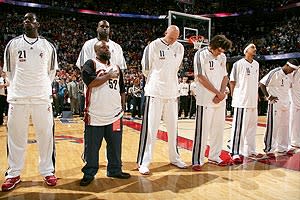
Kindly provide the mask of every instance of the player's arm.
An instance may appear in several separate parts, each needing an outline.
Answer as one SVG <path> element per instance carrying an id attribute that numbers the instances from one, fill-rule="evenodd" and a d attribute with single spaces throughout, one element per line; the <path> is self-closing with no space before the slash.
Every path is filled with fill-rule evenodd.
<path id="1" fill-rule="evenodd" d="M 119 81 L 119 85 L 120 91 L 121 101 L 122 109 L 125 110 L 126 101 L 125 96 L 126 89 L 125 88 L 124 80 L 122 71 L 120 69 Z"/>
<path id="2" fill-rule="evenodd" d="M 212 83 L 208 80 L 204 74 L 201 61 L 200 55 L 199 51 L 195 53 L 194 60 L 194 66 L 195 78 L 208 90 L 216 94 L 217 95 L 221 95 L 220 91 L 214 87 Z"/>
<path id="3" fill-rule="evenodd" d="M 57 53 L 55 48 L 54 45 L 49 42 L 50 48 L 49 46 L 50 50 L 51 53 L 50 54 L 51 56 L 49 64 L 49 69 L 48 74 L 51 81 L 51 83 L 54 79 L 56 74 L 56 71 L 58 68 Z"/>
<path id="4" fill-rule="evenodd" d="M 272 101 L 274 100 L 276 103 L 278 99 L 278 97 L 272 96 L 272 95 L 268 93 L 267 88 L 267 87 L 270 83 L 271 79 L 271 76 L 274 74 L 270 72 L 266 75 L 266 76 L 261 79 L 259 83 L 259 87 L 264 95 L 267 99 L 267 100 Z"/>
<path id="5" fill-rule="evenodd" d="M 237 63 L 236 61 L 233 65 L 230 75 L 230 80 L 229 84 L 230 88 L 231 96 L 233 96 L 234 89 L 236 85 L 237 75 L 238 71 L 237 73 Z"/>
<path id="6" fill-rule="evenodd" d="M 146 46 L 144 50 L 142 59 L 141 63 L 142 67 L 142 71 L 145 77 L 147 77 L 151 68 L 151 55 L 152 53 L 150 52 L 152 48 L 153 45 L 150 44 Z"/>
<path id="7" fill-rule="evenodd" d="M 4 60 L 3 71 L 6 72 L 7 78 L 9 81 L 13 81 L 13 79 L 15 71 L 15 67 L 16 61 L 13 59 L 17 56 L 14 56 L 13 53 L 14 43 L 12 39 L 6 46 L 4 53 Z"/>

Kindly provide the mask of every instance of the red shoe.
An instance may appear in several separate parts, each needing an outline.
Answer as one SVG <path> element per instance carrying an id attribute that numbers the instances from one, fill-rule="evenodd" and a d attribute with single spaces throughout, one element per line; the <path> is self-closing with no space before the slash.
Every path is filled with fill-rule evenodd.
<path id="1" fill-rule="evenodd" d="M 290 156 L 294 156 L 292 155 L 296 153 L 296 149 L 291 149 L 287 151 L 286 154 Z"/>
<path id="2" fill-rule="evenodd" d="M 202 170 L 200 165 L 193 165 L 192 168 L 192 170 L 197 171 L 201 171 Z"/>
<path id="3" fill-rule="evenodd" d="M 15 188 L 15 187 L 19 182 L 20 184 L 21 179 L 20 181 L 20 176 L 16 176 L 18 177 L 9 178 L 8 177 L 2 185 L 2 191 L 8 191 L 14 188 Z"/>
<path id="4" fill-rule="evenodd" d="M 55 175 L 50 175 L 52 176 L 48 176 L 44 177 L 44 179 L 45 183 L 49 186 L 55 186 L 57 183 L 57 177 L 56 179 Z"/>
<path id="5" fill-rule="evenodd" d="M 264 158 L 264 154 L 258 153 L 259 154 L 252 153 L 254 154 L 250 154 L 248 157 L 248 158 L 256 160 L 263 159 Z"/>
<path id="6" fill-rule="evenodd" d="M 232 158 L 233 164 L 238 165 L 243 163 L 243 160 L 239 157 L 237 157 L 233 159 Z"/>
<path id="7" fill-rule="evenodd" d="M 271 159 L 275 159 L 276 157 L 274 153 L 266 153 L 266 156 Z"/>
<path id="8" fill-rule="evenodd" d="M 212 160 L 209 159 L 209 163 L 219 166 L 227 166 L 232 165 L 232 161 L 230 160 L 222 160 L 219 162 Z"/>

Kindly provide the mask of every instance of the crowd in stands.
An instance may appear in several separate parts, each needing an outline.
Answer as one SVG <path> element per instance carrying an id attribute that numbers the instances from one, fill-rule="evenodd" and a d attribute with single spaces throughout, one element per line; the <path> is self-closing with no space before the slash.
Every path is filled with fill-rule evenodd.
<path id="1" fill-rule="evenodd" d="M 246 14 L 250 12 L 271 12 L 275 10 L 280 7 L 284 6 L 288 3 L 293 3 L 298 1 L 295 0 L 283 1 L 273 0 L 262 0 L 258 2 L 245 2 L 236 0 L 228 1 L 221 1 L 203 0 L 199 1 L 183 0 L 145 0 L 141 1 L 127 0 L 116 0 L 112 1 L 104 0 L 97 1 L 89 0 L 85 0 L 81 1 L 77 0 L 66 1 L 44 0 L 31 0 L 30 2 L 45 4 L 52 7 L 57 8 L 87 9 L 96 11 L 118 13 L 131 13 L 149 15 L 165 15 L 168 10 L 174 10 L 182 12 L 201 15 L 204 14 L 208 14 L 220 12 L 230 12 L 235 13 Z M 27 2 L 29 0 L 21 0 Z"/>
<path id="2" fill-rule="evenodd" d="M 82 46 L 86 40 L 90 39 L 96 36 L 96 29 L 98 21 L 102 17 L 79 14 L 67 14 L 57 13 L 49 14 L 42 11 L 37 13 L 43 25 L 40 27 L 40 33 L 45 37 L 54 43 L 57 49 L 60 72 L 57 73 L 56 82 L 62 85 L 67 89 L 68 83 L 72 82 L 75 76 L 76 84 L 81 84 L 80 71 L 75 65 L 77 59 Z M 227 54 L 228 57 L 242 55 L 243 46 L 250 41 L 254 41 L 258 48 L 258 54 L 262 55 L 273 54 L 279 54 L 300 51 L 300 15 L 277 21 L 275 26 L 273 21 L 269 27 L 267 23 L 249 26 L 243 26 L 238 20 L 233 20 L 221 28 L 217 25 L 212 34 L 223 34 L 233 41 L 233 48 Z M 128 19 L 119 19 L 114 18 L 108 19 L 111 23 L 111 38 L 122 46 L 128 69 L 124 71 L 124 77 L 129 96 L 132 96 L 129 90 L 137 79 L 142 86 L 143 83 L 140 61 L 143 53 L 144 47 L 152 40 L 163 35 L 164 30 L 167 25 L 166 21 L 158 20 L 149 20 L 151 21 Z M 3 66 L 3 55 L 5 46 L 10 39 L 18 35 L 22 34 L 23 29 L 22 24 L 22 18 L 27 9 L 10 9 L 4 11 L 0 17 L 0 56 L 0 66 Z M 185 52 L 182 68 L 179 75 L 181 76 L 193 74 L 193 58 L 195 51 L 192 45 L 186 45 Z M 60 6 L 63 2 L 65 7 L 78 7 L 85 6 L 92 9 L 94 5 L 88 6 L 90 1 L 70 1 L 64 2 L 48 1 L 54 6 Z M 261 75 L 265 74 L 273 67 L 278 65 L 264 63 L 261 67 Z M 64 109 L 63 105 L 66 104 L 67 95 L 63 94 L 64 100 L 61 106 L 59 104 L 56 111 L 58 115 Z M 83 111 L 79 109 L 73 112 L 80 114 Z M 146 1 L 151 5 L 156 1 Z M 255 27 L 255 34 L 251 30 Z M 113 9 L 118 8 L 106 5 Z M 150 11 L 146 14 L 152 14 Z M 81 101 L 78 105 L 82 105 Z M 117 1 L 111 4 L 117 3 Z M 147 7 L 139 6 L 145 8 Z"/>

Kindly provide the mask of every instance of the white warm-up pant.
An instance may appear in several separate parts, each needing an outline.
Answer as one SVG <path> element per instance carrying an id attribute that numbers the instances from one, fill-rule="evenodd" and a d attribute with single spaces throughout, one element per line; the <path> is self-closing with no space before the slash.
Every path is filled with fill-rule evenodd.
<path id="1" fill-rule="evenodd" d="M 272 153 L 276 150 L 280 152 L 286 151 L 288 150 L 289 142 L 289 111 L 288 109 L 284 109 L 278 108 L 277 104 L 268 104 L 267 123 L 266 134 L 265 132 L 264 141 L 265 147 L 264 151 L 267 153 Z"/>
<path id="2" fill-rule="evenodd" d="M 35 128 L 36 137 L 39 151 L 39 171 L 42 176 L 46 176 L 53 175 L 54 171 L 55 153 L 55 149 L 53 131 L 53 119 L 52 108 L 51 103 L 47 104 L 30 105 L 26 104 L 10 104 L 9 108 L 8 117 L 8 163 L 9 167 L 6 173 L 6 178 L 9 178 L 19 176 L 24 165 L 25 156 L 25 152 L 27 144 L 28 136 L 28 127 L 29 123 L 30 115 L 32 116 L 32 121 Z"/>
<path id="3" fill-rule="evenodd" d="M 257 128 L 257 108 L 234 108 L 234 114 L 231 133 L 231 155 L 242 155 L 247 156 L 252 154 L 256 154 L 256 144 L 255 140 Z"/>
<path id="4" fill-rule="evenodd" d="M 139 166 L 149 167 L 152 157 L 157 136 L 157 132 L 160 124 L 161 116 L 163 116 L 163 121 L 165 122 L 168 134 L 168 138 L 169 156 L 170 162 L 177 162 L 180 158 L 177 148 L 177 138 L 178 102 L 177 98 L 171 99 L 164 99 L 153 97 L 146 96 L 145 101 L 145 108 L 143 122 L 141 131 L 140 136 L 139 148 L 138 153 L 137 162 Z"/>
<path id="5" fill-rule="evenodd" d="M 192 164 L 195 165 L 203 165 L 205 157 L 205 150 L 209 140 L 210 149 L 208 159 L 219 162 L 221 161 L 220 156 L 222 148 L 223 142 L 223 135 L 225 123 L 225 106 L 214 107 L 210 107 L 197 105 L 195 135 L 193 147 Z"/>
<path id="6" fill-rule="evenodd" d="M 292 103 L 291 107 L 290 118 L 290 131 L 291 141 L 291 145 L 298 147 L 300 147 L 300 108 L 295 107 Z"/>

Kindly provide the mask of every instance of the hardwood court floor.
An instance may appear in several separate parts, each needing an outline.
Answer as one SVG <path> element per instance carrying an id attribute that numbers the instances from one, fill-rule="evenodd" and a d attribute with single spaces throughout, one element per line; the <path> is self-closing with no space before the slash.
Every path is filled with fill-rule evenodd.
<path id="1" fill-rule="evenodd" d="M 64 199 L 116 199 L 120 200 L 143 199 L 237 199 L 283 199 L 296 200 L 300 199 L 300 171 L 287 169 L 277 165 L 248 160 L 244 164 L 227 167 L 220 167 L 209 164 L 205 164 L 202 172 L 195 172 L 190 168 L 182 170 L 170 165 L 168 159 L 167 142 L 158 139 L 155 148 L 153 161 L 150 167 L 152 173 L 148 176 L 142 176 L 136 169 L 136 157 L 139 140 L 139 133 L 136 129 L 141 121 L 127 121 L 124 127 L 122 160 L 124 171 L 131 173 L 132 177 L 127 180 L 121 180 L 106 177 L 105 141 L 100 151 L 100 169 L 94 181 L 87 187 L 79 187 L 79 182 L 82 177 L 81 169 L 83 165 L 81 158 L 83 147 L 83 124 L 78 117 L 73 120 L 66 120 L 62 122 L 57 119 L 55 124 L 56 152 L 56 174 L 59 179 L 57 187 L 49 187 L 44 184 L 38 170 L 38 154 L 33 127 L 29 128 L 28 146 L 25 165 L 21 175 L 22 182 L 13 190 L 9 192 L 0 192 L 0 199 Z M 6 128 L 2 126 L 0 130 L 0 183 L 4 181 L 4 174 L 7 167 L 6 148 Z M 179 120 L 179 135 L 184 138 L 192 138 L 194 126 L 193 120 Z M 300 152 L 291 158 L 287 157 L 277 157 L 277 159 L 287 163 L 291 160 L 300 168 Z M 179 149 L 183 160 L 191 165 L 191 151 L 186 148 Z M 226 150 L 228 136 L 230 129 L 230 122 L 227 122 L 224 134 L 224 150 Z M 257 138 L 258 146 L 262 146 L 262 141 L 258 139 L 263 135 L 264 128 L 260 126 Z M 161 124 L 162 132 L 165 126 Z"/>

